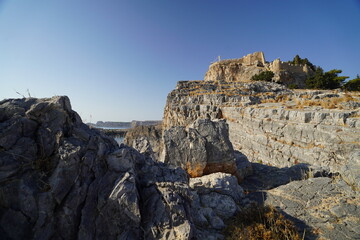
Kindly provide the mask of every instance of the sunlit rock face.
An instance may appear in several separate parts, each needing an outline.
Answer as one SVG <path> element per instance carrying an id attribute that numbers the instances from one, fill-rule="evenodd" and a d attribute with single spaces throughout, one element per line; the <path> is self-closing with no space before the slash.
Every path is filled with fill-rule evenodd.
<path id="1" fill-rule="evenodd" d="M 165 130 L 177 126 L 189 127 L 196 119 L 208 118 L 212 120 L 225 119 L 229 129 L 229 137 L 234 149 L 240 151 L 252 162 L 261 162 L 280 167 L 290 166 L 300 163 L 306 163 L 319 166 L 329 167 L 331 172 L 339 172 L 350 183 L 356 184 L 360 182 L 360 175 L 359 171 L 360 163 L 359 153 L 360 149 L 360 126 L 359 113 L 360 101 L 358 93 L 348 93 L 331 90 L 290 90 L 283 85 L 270 82 L 258 81 L 254 82 L 224 81 L 181 81 L 173 91 L 169 93 L 164 112 L 163 126 Z"/>
<path id="2" fill-rule="evenodd" d="M 218 172 L 236 173 L 236 166 L 234 152 L 233 148 L 228 136 L 228 127 L 224 120 L 212 121 L 208 119 L 198 119 L 187 128 L 180 126 L 171 128 L 164 131 L 164 157 L 163 161 L 170 164 L 180 166 L 188 172 L 191 177 L 197 177 L 211 173 Z"/>
<path id="3" fill-rule="evenodd" d="M 280 82 L 286 85 L 295 85 L 299 87 L 305 87 L 305 79 L 310 75 L 314 74 L 313 70 L 308 65 L 296 65 L 281 61 L 279 58 L 271 62 L 266 62 L 265 57 L 263 52 L 255 52 L 242 58 L 222 60 L 211 64 L 204 77 L 205 81 L 245 82 L 250 82 L 252 77 L 256 74 L 266 71 L 272 71 L 274 74 L 273 82 Z"/>

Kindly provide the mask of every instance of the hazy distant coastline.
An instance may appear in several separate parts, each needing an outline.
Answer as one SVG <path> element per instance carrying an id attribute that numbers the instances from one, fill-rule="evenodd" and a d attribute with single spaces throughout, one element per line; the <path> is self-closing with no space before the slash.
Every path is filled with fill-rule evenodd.
<path id="1" fill-rule="evenodd" d="M 160 120 L 152 120 L 140 121 L 134 120 L 130 122 L 123 122 L 103 121 L 99 121 L 94 124 L 95 123 L 88 123 L 86 124 L 92 127 L 99 128 L 117 129 L 121 128 L 120 129 L 132 128 L 136 126 L 141 126 L 145 125 L 147 126 L 152 125 L 156 125 L 161 124 L 162 121 Z"/>

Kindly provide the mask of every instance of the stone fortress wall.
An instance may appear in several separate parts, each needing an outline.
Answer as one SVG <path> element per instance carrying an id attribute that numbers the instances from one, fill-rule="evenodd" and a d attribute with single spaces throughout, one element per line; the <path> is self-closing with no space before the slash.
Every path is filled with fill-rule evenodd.
<path id="1" fill-rule="evenodd" d="M 292 64 L 285 62 L 284 62 L 279 59 L 275 59 L 274 61 L 269 64 L 269 69 L 274 72 L 289 71 L 289 72 L 298 73 L 309 73 L 312 71 L 310 67 L 309 66 L 305 64 L 305 65 L 300 64 L 298 65 Z"/>
<path id="2" fill-rule="evenodd" d="M 296 65 L 281 61 L 279 58 L 267 63 L 263 52 L 256 52 L 237 59 L 232 59 L 222 60 L 211 64 L 204 78 L 205 81 L 223 81 L 232 82 L 234 81 L 247 82 L 251 81 L 251 77 L 264 71 L 272 71 L 275 75 L 273 79 L 274 82 L 280 82 L 286 85 L 296 84 L 299 87 L 305 87 L 305 80 L 309 75 L 313 74 L 313 70 L 308 65 Z"/>

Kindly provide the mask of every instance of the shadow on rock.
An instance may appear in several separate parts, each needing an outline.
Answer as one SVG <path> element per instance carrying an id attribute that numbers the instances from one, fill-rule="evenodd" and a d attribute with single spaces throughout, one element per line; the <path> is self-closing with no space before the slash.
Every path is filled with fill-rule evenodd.
<path id="1" fill-rule="evenodd" d="M 333 174 L 328 173 L 327 169 L 325 169 L 318 167 L 314 167 L 304 163 L 299 164 L 289 167 L 280 168 L 266 165 L 258 163 L 251 163 L 253 171 L 252 175 L 245 178 L 240 185 L 244 188 L 245 191 L 252 192 L 262 190 L 268 190 L 283 185 L 288 184 L 289 182 L 301 180 L 306 179 L 310 177 L 329 177 Z"/>

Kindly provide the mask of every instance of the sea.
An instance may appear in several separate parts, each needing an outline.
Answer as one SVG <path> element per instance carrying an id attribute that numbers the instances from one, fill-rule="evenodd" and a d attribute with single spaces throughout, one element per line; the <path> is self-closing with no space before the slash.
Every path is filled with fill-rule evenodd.
<path id="1" fill-rule="evenodd" d="M 116 142 L 117 142 L 119 146 L 124 142 L 124 137 L 122 137 L 119 135 L 115 135 L 114 138 Z M 96 128 L 107 129 L 128 129 L 125 127 L 100 127 L 96 126 Z"/>

